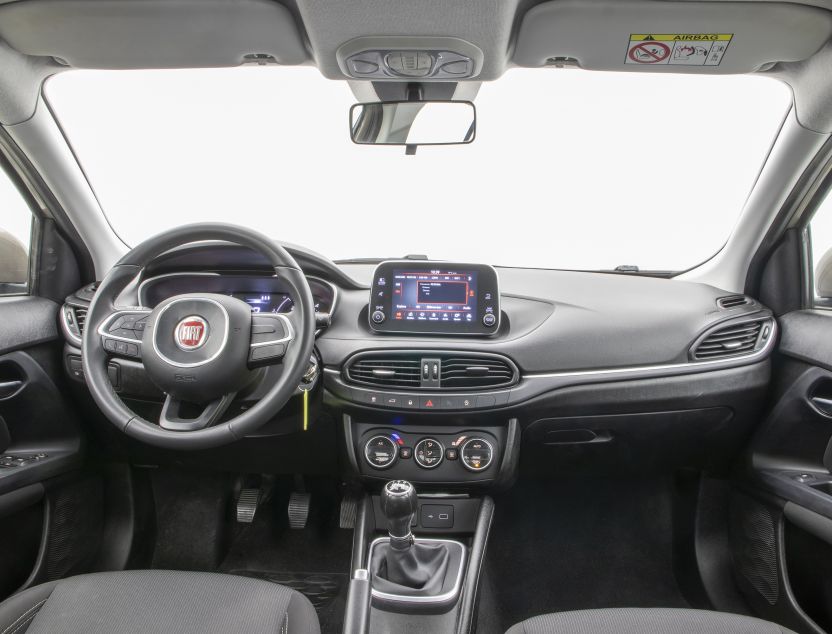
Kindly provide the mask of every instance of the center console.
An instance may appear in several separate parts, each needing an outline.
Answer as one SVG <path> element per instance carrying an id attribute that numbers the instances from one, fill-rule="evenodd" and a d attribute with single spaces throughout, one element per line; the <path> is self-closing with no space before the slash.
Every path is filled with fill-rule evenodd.
<path id="1" fill-rule="evenodd" d="M 382 262 L 375 271 L 363 329 L 374 343 L 344 359 L 342 366 L 325 371 L 326 399 L 341 414 L 343 439 L 350 475 L 361 482 L 366 493 L 358 511 L 354 534 L 352 574 L 344 632 L 363 634 L 406 631 L 467 634 L 472 632 L 480 571 L 494 509 L 489 490 L 509 486 L 516 476 L 519 457 L 520 427 L 516 418 L 505 415 L 521 377 L 519 367 L 505 355 L 473 349 L 474 337 L 491 338 L 507 334 L 512 325 L 502 317 L 497 273 L 492 267 L 474 264 L 406 260 Z M 451 345 L 425 346 L 425 341 L 441 340 Z"/>

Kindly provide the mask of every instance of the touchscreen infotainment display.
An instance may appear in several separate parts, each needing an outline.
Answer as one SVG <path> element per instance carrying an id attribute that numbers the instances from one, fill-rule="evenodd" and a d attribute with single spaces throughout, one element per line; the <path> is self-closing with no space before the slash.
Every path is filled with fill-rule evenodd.
<path id="1" fill-rule="evenodd" d="M 442 270 L 418 271 L 393 269 L 393 312 L 391 316 L 393 320 L 448 322 L 471 322 L 477 318 L 477 274 L 473 271 L 446 271 Z"/>
<path id="2" fill-rule="evenodd" d="M 491 335 L 499 328 L 500 314 L 497 271 L 489 265 L 439 262 L 388 261 L 379 264 L 374 274 L 370 309 L 368 315 L 371 329 L 381 332 Z"/>

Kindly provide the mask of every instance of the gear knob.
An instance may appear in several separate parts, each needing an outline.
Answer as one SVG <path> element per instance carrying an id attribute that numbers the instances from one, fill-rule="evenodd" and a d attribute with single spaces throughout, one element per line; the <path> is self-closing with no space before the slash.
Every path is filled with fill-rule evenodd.
<path id="1" fill-rule="evenodd" d="M 387 483 L 382 490 L 380 503 L 382 511 L 386 517 L 391 546 L 395 550 L 406 550 L 413 544 L 413 538 L 411 532 L 411 524 L 413 516 L 417 510 L 417 494 L 415 488 L 410 482 L 402 480 L 394 480 Z"/>

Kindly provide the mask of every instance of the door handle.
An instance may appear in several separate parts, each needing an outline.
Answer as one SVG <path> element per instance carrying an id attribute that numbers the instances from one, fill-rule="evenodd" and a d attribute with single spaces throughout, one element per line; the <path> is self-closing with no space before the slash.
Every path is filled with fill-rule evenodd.
<path id="1" fill-rule="evenodd" d="M 832 417 L 832 398 L 826 398 L 816 395 L 809 398 L 810 402 L 819 413 L 828 417 Z"/>
<path id="2" fill-rule="evenodd" d="M 0 381 L 0 400 L 8 399 L 14 396 L 24 388 L 24 381 L 20 380 L 6 380 L 4 381 Z"/>

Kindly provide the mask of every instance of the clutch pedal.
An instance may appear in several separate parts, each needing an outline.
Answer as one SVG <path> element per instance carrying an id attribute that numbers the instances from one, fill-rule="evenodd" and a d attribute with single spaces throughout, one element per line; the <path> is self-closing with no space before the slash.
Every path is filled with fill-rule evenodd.
<path id="1" fill-rule="evenodd" d="M 245 488 L 240 491 L 236 509 L 237 523 L 252 523 L 254 519 L 260 500 L 261 493 L 259 488 Z"/>

